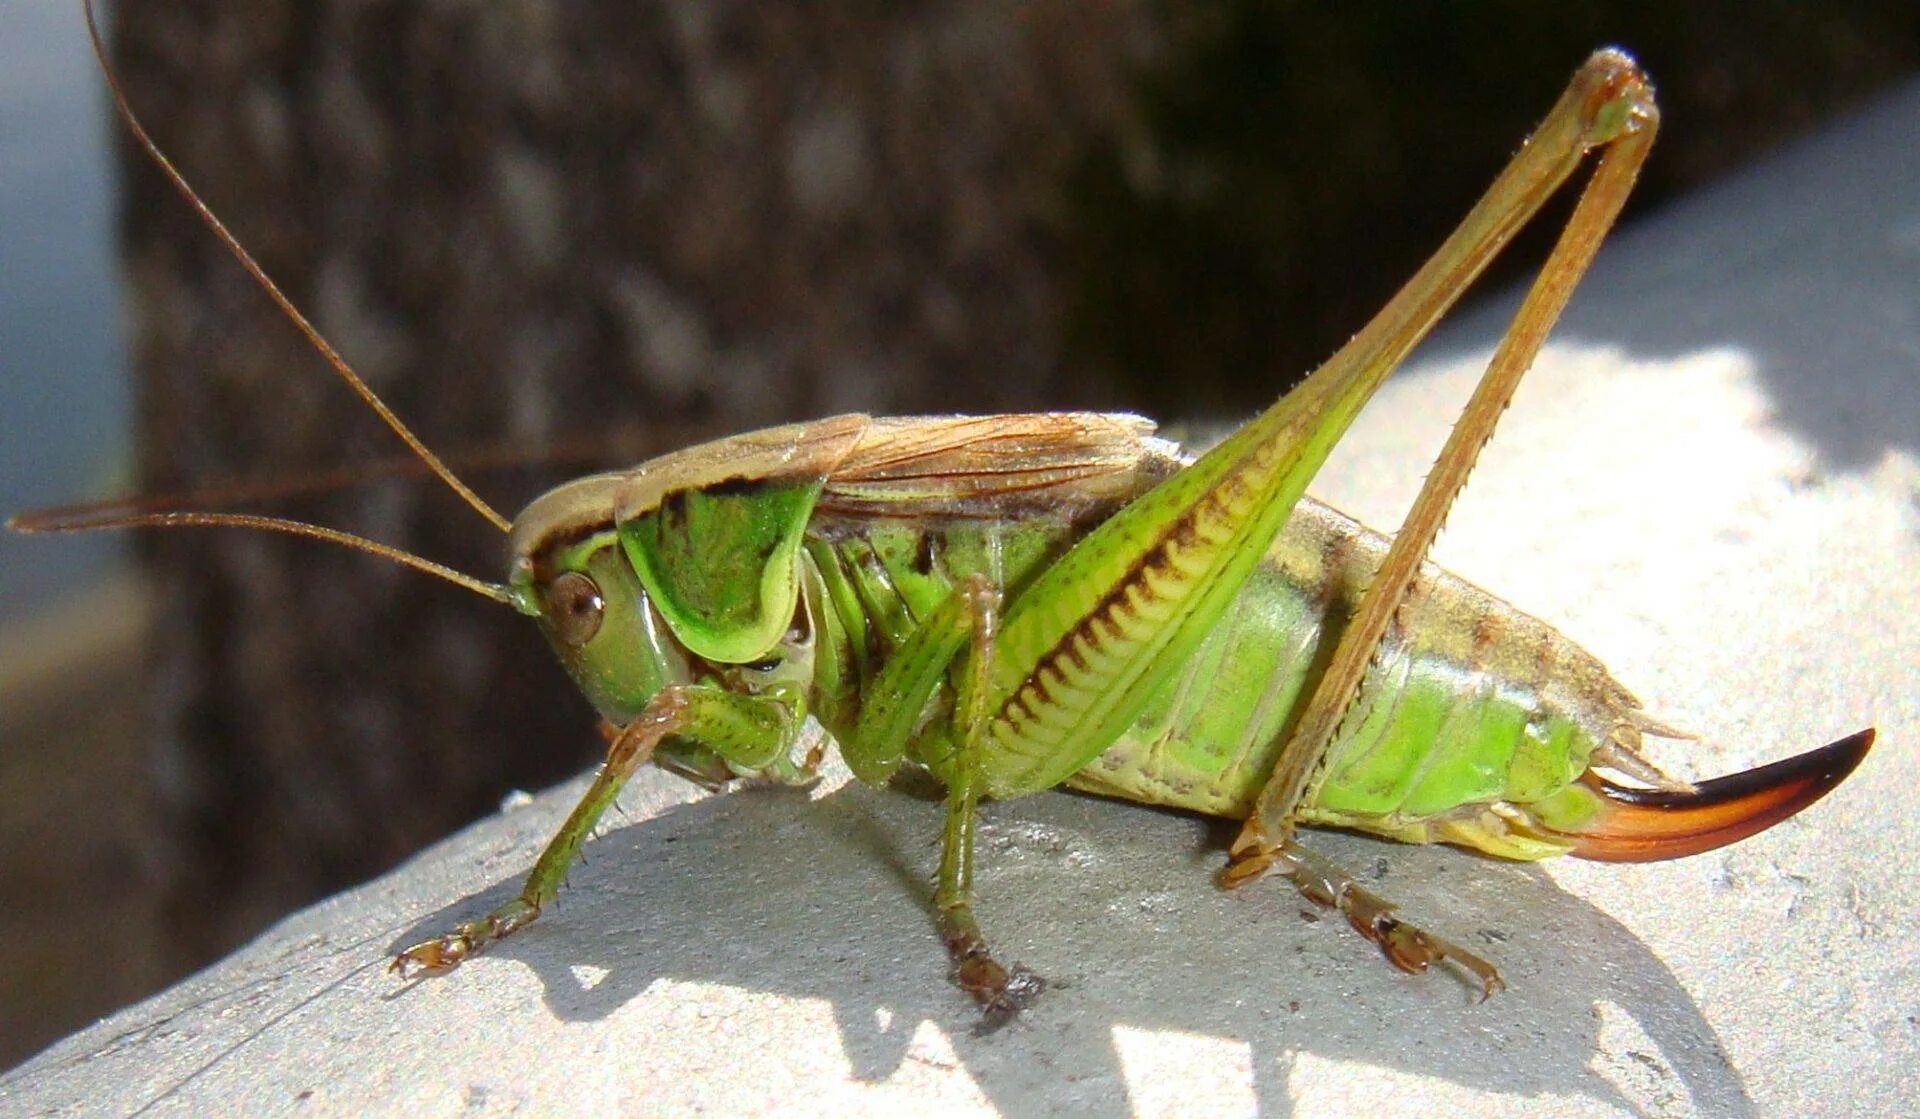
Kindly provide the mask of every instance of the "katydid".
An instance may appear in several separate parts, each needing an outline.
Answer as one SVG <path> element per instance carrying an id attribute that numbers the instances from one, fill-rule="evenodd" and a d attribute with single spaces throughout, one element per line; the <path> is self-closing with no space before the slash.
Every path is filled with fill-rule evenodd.
<path id="1" fill-rule="evenodd" d="M 557 487 L 508 523 L 442 465 L 319 336 L 150 142 L 109 69 L 113 99 L 136 137 L 266 291 L 424 463 L 509 537 L 509 577 L 497 585 L 338 531 L 265 516 L 193 512 L 52 511 L 13 519 L 24 532 L 148 524 L 234 525 L 303 534 L 361 547 L 460 584 L 532 616 L 605 723 L 608 758 L 512 902 L 399 954 L 391 966 L 404 975 L 447 970 L 539 916 L 623 782 L 648 761 L 711 786 L 750 776 L 800 784 L 815 778 L 822 727 L 858 779 L 879 785 L 912 768 L 943 784 L 946 812 L 933 909 L 959 985 L 998 1023 L 1028 1004 L 1042 983 L 995 960 L 971 910 L 978 803 L 1059 787 L 1244 820 L 1221 880 L 1232 887 L 1275 873 L 1340 913 L 1406 971 L 1451 960 L 1490 994 L 1503 985 L 1492 963 L 1392 915 L 1392 906 L 1298 843 L 1299 824 L 1354 829 L 1409 843 L 1443 842 L 1514 860 L 1566 854 L 1618 862 L 1680 857 L 1736 841 L 1794 814 L 1837 786 L 1868 752 L 1871 728 L 1787 760 L 1695 786 L 1664 775 L 1640 755 L 1642 736 L 1686 737 L 1647 714 L 1592 656 L 1544 624 L 1424 561 L 1483 443 L 1625 201 L 1659 121 L 1651 84 L 1626 54 L 1603 49 L 1585 63 L 1532 137 L 1434 256 L 1365 328 L 1298 387 L 1204 454 L 1189 457 L 1137 416 L 1083 413 L 893 418 L 846 415 L 739 435 Z M 1596 167 L 1399 532 L 1389 540 L 1305 496 L 1304 489 L 1367 399 L 1511 237 L 1591 154 Z"/>

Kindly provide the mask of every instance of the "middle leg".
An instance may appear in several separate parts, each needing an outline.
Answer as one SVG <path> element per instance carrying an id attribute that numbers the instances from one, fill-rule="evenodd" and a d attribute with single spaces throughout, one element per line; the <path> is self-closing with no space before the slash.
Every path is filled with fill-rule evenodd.
<path id="1" fill-rule="evenodd" d="M 973 912 L 973 861 L 982 775 L 982 738 L 986 708 L 986 673 L 990 665 L 1000 605 L 999 591 L 984 578 L 976 576 L 959 587 L 971 625 L 971 650 L 953 720 L 955 754 L 949 766 L 946 821 L 935 898 L 940 931 L 954 967 L 955 982 L 981 1005 L 986 1015 L 982 1028 L 991 1030 L 1007 1023 L 1039 994 L 1045 984 L 1038 976 L 1018 964 L 1009 969 L 994 959 Z"/>

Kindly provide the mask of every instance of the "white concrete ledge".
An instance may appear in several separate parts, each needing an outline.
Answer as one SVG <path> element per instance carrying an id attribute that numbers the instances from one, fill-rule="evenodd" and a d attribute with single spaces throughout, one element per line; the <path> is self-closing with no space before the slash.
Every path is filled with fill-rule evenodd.
<path id="1" fill-rule="evenodd" d="M 1663 755 L 1679 771 L 1702 776 L 1793 753 L 1875 722 L 1882 744 L 1850 783 L 1802 818 L 1727 851 L 1653 867 L 1518 866 L 1334 835 L 1315 841 L 1428 924 L 1495 957 L 1512 989 L 1482 1006 L 1451 976 L 1403 977 L 1336 921 L 1310 921 L 1285 887 L 1215 891 L 1221 832 L 1202 821 L 1054 793 L 991 807 L 982 844 L 981 919 L 1004 953 L 1057 983 L 1014 1028 L 975 1038 L 972 1011 L 949 986 L 925 901 L 939 819 L 937 807 L 854 785 L 812 795 L 754 790 L 694 802 L 664 774 L 646 774 L 549 918 L 448 978 L 403 987 L 383 972 L 389 952 L 507 898 L 581 787 L 578 781 L 447 841 L 389 876 L 288 919 L 227 961 L 60 1043 L 0 1081 L 6 1114 L 294 1114 L 943 1113 L 995 1108 L 1004 1113 L 1579 1115 L 1920 1114 L 1920 750 L 1920 144 L 1920 86 L 1870 111 L 1627 233 L 1608 253 L 1556 346 L 1511 412 L 1443 540 L 1444 561 L 1588 643 L 1657 711 L 1702 731 L 1708 743 Z M 1467 359 L 1430 364 L 1391 383 L 1318 490 L 1376 523 L 1395 524 L 1475 370 Z M 1483 350 L 1495 324 L 1485 313 L 1448 336 Z"/>

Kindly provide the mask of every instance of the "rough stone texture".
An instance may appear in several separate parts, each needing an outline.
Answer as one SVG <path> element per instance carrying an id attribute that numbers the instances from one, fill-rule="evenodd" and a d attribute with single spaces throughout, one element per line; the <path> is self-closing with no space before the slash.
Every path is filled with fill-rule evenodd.
<path id="1" fill-rule="evenodd" d="M 745 791 L 695 802 L 661 774 L 646 774 L 552 916 L 451 977 L 405 988 L 382 974 L 384 954 L 505 899 L 581 787 L 577 780 L 439 845 L 394 874 L 289 919 L 225 962 L 62 1043 L 0 1081 L 7 1113 L 673 1113 L 892 1114 L 917 1111 L 1490 1115 L 1885 1115 L 1920 1111 L 1920 883 L 1909 856 L 1920 847 L 1920 586 L 1920 212 L 1919 85 L 1870 112 L 1627 232 L 1612 246 L 1508 418 L 1442 540 L 1443 561 L 1549 619 L 1602 655 L 1653 709 L 1707 736 L 1662 757 L 1690 775 L 1747 767 L 1874 722 L 1882 742 L 1852 781 L 1806 815 L 1737 847 L 1669 865 L 1522 867 L 1336 835 L 1315 842 L 1436 928 L 1482 946 L 1502 964 L 1513 989 L 1480 1007 L 1448 976 L 1402 977 L 1335 921 L 1301 921 L 1299 903 L 1278 885 L 1224 896 L 1210 886 L 1222 836 L 1203 821 L 1053 793 L 990 807 L 983 846 L 981 919 L 1006 951 L 1060 983 L 1020 1024 L 984 1039 L 950 988 L 925 906 L 938 809 L 855 785 L 808 794 Z M 1451 354 L 1389 383 L 1317 488 L 1377 524 L 1397 518 L 1484 354 L 1496 320 L 1484 314 L 1449 335 Z"/>

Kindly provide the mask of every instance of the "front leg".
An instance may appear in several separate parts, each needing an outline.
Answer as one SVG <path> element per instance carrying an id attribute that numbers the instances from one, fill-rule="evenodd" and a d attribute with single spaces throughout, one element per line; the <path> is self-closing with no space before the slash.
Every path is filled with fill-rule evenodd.
<path id="1" fill-rule="evenodd" d="M 614 734 L 607 758 L 590 787 L 538 859 L 519 896 L 478 920 L 462 923 L 447 935 L 412 946 L 396 956 L 389 969 L 405 977 L 449 971 L 470 956 L 532 922 L 553 899 L 586 840 L 633 773 L 651 758 L 657 745 L 669 735 L 683 734 L 709 745 L 730 761 L 747 768 L 764 769 L 785 757 L 796 737 L 796 721 L 778 702 L 732 693 L 707 685 L 672 685 L 661 690 L 638 717 Z"/>

